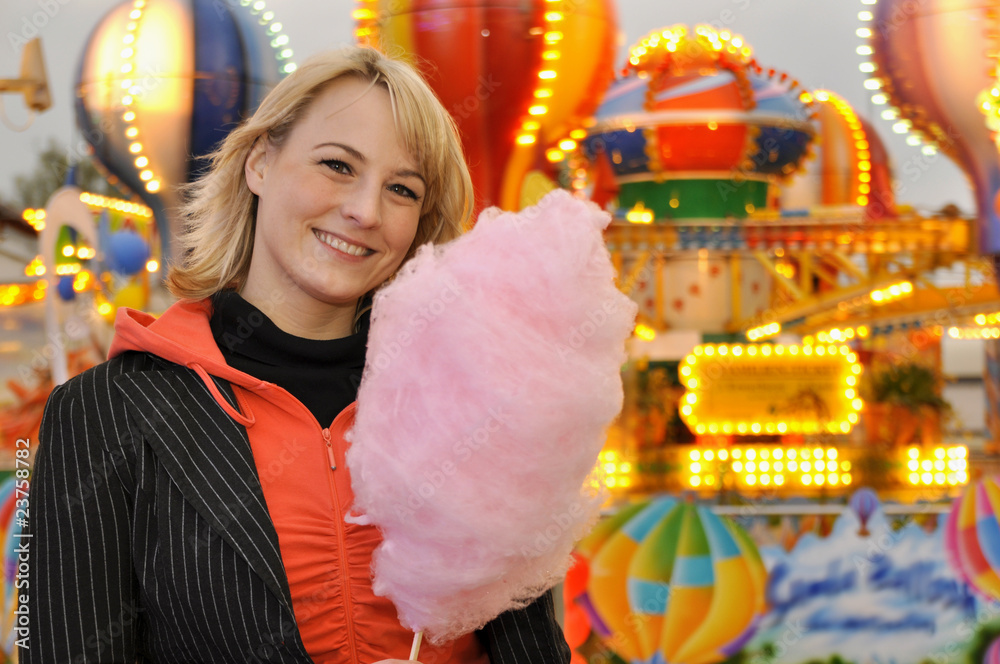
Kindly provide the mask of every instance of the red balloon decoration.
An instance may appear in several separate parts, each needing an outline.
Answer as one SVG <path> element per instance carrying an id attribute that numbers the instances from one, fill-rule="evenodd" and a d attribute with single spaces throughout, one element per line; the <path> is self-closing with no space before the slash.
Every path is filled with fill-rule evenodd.
<path id="1" fill-rule="evenodd" d="M 450 0 L 365 0 L 356 11 L 358 40 L 395 55 L 403 55 L 418 65 L 459 126 L 475 186 L 478 209 L 495 204 L 510 210 L 518 207 L 524 177 L 547 150 L 573 150 L 584 135 L 582 125 L 590 117 L 613 76 L 616 18 L 612 0 L 474 0 L 457 4 Z"/>

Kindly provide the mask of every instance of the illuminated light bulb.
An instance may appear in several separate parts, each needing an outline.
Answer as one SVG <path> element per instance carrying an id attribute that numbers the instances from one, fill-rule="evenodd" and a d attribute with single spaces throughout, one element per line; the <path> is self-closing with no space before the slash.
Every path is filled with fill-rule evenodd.
<path id="1" fill-rule="evenodd" d="M 689 481 L 691 486 L 696 487 L 700 485 L 701 483 L 701 478 L 697 476 L 692 476 Z"/>
<path id="2" fill-rule="evenodd" d="M 143 168 L 147 166 L 149 162 L 148 158 L 144 156 L 139 156 L 135 161 L 135 166 L 138 168 Z"/>
<path id="3" fill-rule="evenodd" d="M 146 264 L 146 270 L 149 272 L 156 272 L 159 268 L 159 263 L 154 259 L 150 259 Z"/>
<path id="4" fill-rule="evenodd" d="M 751 474 L 746 477 L 746 480 L 747 484 L 751 485 L 751 486 L 756 484 L 757 480 L 756 476 Z"/>
<path id="5" fill-rule="evenodd" d="M 920 483 L 920 475 L 914 471 L 909 474 L 909 479 L 910 483 L 915 485 Z"/>
<path id="6" fill-rule="evenodd" d="M 933 477 L 931 473 L 926 472 L 921 475 L 921 482 L 926 485 L 930 485 L 933 481 Z"/>
<path id="7" fill-rule="evenodd" d="M 747 472 L 755 472 L 757 468 L 756 463 L 752 461 L 748 461 L 744 466 Z"/>
<path id="8" fill-rule="evenodd" d="M 911 471 L 917 471 L 919 468 L 919 462 L 914 459 L 910 459 L 907 464 L 908 469 Z"/>
<path id="9" fill-rule="evenodd" d="M 700 434 L 704 434 L 706 430 L 706 428 L 704 424 L 698 424 L 696 428 L 696 433 Z"/>
<path id="10" fill-rule="evenodd" d="M 723 449 L 718 451 L 718 456 L 719 460 L 725 461 L 728 457 L 729 456 L 727 450 Z"/>
<path id="11" fill-rule="evenodd" d="M 546 157 L 548 161 L 554 163 L 562 161 L 565 157 L 565 154 L 561 151 L 557 149 L 549 149 L 546 153 Z"/>
<path id="12" fill-rule="evenodd" d="M 760 480 L 761 484 L 765 485 L 769 485 L 771 481 L 771 479 L 770 475 L 766 474 L 765 474 L 760 477 Z"/>
<path id="13" fill-rule="evenodd" d="M 735 459 L 740 459 L 742 455 L 742 451 L 738 448 L 737 448 L 732 451 L 732 457 Z"/>
<path id="14" fill-rule="evenodd" d="M 746 424 L 744 423 L 739 423 L 737 427 L 737 432 L 741 434 L 745 434 L 747 432 L 748 428 Z"/>
<path id="15" fill-rule="evenodd" d="M 142 151 L 142 144 L 137 142 L 130 144 L 129 151 L 134 154 L 137 154 Z"/>
<path id="16" fill-rule="evenodd" d="M 829 473 L 826 478 L 827 483 L 831 485 L 836 485 L 839 480 L 839 476 L 833 473 Z"/>
<path id="17" fill-rule="evenodd" d="M 956 473 L 956 478 L 958 483 L 965 484 L 968 479 L 966 471 L 960 471 Z"/>
<path id="18" fill-rule="evenodd" d="M 732 465 L 733 470 L 738 473 L 743 471 L 743 466 L 742 462 L 738 461 L 734 461 Z"/>
<path id="19" fill-rule="evenodd" d="M 155 179 L 146 183 L 146 187 L 147 191 L 153 193 L 159 190 L 161 185 L 160 181 Z"/>
<path id="20" fill-rule="evenodd" d="M 70 257 L 74 255 L 76 251 L 74 246 L 70 245 L 65 245 L 62 250 L 63 257 Z"/>
<path id="21" fill-rule="evenodd" d="M 706 450 L 703 456 L 704 460 L 709 461 L 713 460 L 714 458 L 714 454 L 712 450 Z"/>
<path id="22" fill-rule="evenodd" d="M 701 457 L 700 451 L 696 450 L 692 450 L 689 455 L 690 460 L 694 461 L 698 461 L 702 458 Z"/>
<path id="23" fill-rule="evenodd" d="M 761 471 L 764 472 L 768 472 L 770 469 L 770 463 L 767 461 L 761 461 L 758 466 Z"/>
<path id="24" fill-rule="evenodd" d="M 562 40 L 564 36 L 562 32 L 558 31 L 552 31 L 545 33 L 544 38 L 547 43 L 552 44 Z"/>
<path id="25" fill-rule="evenodd" d="M 150 181 L 153 177 L 153 172 L 147 169 L 140 172 L 140 179 L 144 181 Z"/>
<path id="26" fill-rule="evenodd" d="M 823 485 L 825 482 L 825 476 L 821 474 L 818 473 L 813 476 L 813 482 L 818 485 Z"/>
<path id="27" fill-rule="evenodd" d="M 696 473 L 694 474 L 700 473 L 702 468 L 700 463 L 698 462 L 692 462 L 690 465 L 690 469 L 692 473 Z"/>
<path id="28" fill-rule="evenodd" d="M 940 447 L 939 447 L 934 450 L 934 456 L 935 458 L 940 460 L 945 458 L 945 452 L 944 448 Z"/>
<path id="29" fill-rule="evenodd" d="M 802 475 L 801 480 L 803 484 L 809 486 L 812 482 L 812 477 L 809 475 Z"/>
<path id="30" fill-rule="evenodd" d="M 751 426 L 751 432 L 755 434 L 759 434 L 761 430 L 761 425 L 758 423 L 753 423 Z"/>
<path id="31" fill-rule="evenodd" d="M 944 484 L 946 480 L 945 474 L 941 472 L 937 472 L 934 477 L 934 480 L 936 484 Z"/>
<path id="32" fill-rule="evenodd" d="M 516 142 L 520 145 L 530 145 L 536 143 L 536 136 L 529 134 L 522 134 L 517 137 Z"/>

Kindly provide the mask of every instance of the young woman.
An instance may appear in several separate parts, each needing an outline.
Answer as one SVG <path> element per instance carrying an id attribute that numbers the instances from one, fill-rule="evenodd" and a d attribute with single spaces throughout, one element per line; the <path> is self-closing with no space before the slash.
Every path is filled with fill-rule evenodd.
<path id="1" fill-rule="evenodd" d="M 344 455 L 364 359 L 370 297 L 421 244 L 456 238 L 470 213 L 471 186 L 454 123 L 415 71 L 370 49 L 347 49 L 316 57 L 279 83 L 252 118 L 225 138 L 204 178 L 190 188 L 183 257 L 168 275 L 168 286 L 180 300 L 157 319 L 136 311 L 120 310 L 109 361 L 54 389 L 46 409 L 31 488 L 31 567 L 28 594 L 30 633 L 21 664 L 88 662 L 159 662 L 368 664 L 406 659 L 413 635 L 399 625 L 392 603 L 371 591 L 371 553 L 380 541 L 377 530 L 344 522 L 353 497 Z M 565 663 L 570 655 L 547 594 L 527 609 L 502 615 L 478 632 L 440 647 L 423 646 L 421 662 Z"/>

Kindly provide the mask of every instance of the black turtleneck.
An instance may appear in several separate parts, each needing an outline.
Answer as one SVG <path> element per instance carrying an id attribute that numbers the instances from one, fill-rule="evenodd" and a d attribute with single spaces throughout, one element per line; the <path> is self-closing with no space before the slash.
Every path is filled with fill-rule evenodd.
<path id="1" fill-rule="evenodd" d="M 363 314 L 357 333 L 344 338 L 329 340 L 316 340 L 297 337 L 282 331 L 262 312 L 234 291 L 223 291 L 212 297 L 213 311 L 210 321 L 213 336 L 227 363 L 232 367 L 259 379 L 276 384 L 291 393 L 309 409 L 323 427 L 329 426 L 339 412 L 355 400 L 364 365 L 370 313 Z"/>

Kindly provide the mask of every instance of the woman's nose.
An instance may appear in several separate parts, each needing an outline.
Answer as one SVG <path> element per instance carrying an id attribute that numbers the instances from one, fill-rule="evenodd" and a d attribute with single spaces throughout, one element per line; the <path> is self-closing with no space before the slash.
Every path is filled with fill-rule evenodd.
<path id="1" fill-rule="evenodd" d="M 345 217 L 361 227 L 372 227 L 377 225 L 380 219 L 381 189 L 380 183 L 360 181 L 351 188 L 342 204 L 342 210 Z"/>

